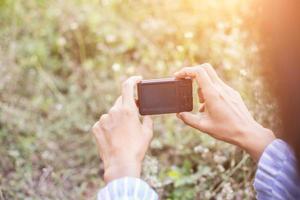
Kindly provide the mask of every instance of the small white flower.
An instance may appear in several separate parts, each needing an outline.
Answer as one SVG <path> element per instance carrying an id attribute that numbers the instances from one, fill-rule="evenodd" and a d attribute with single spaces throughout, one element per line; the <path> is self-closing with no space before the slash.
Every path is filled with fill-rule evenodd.
<path id="1" fill-rule="evenodd" d="M 76 30 L 78 27 L 78 23 L 76 22 L 72 22 L 70 25 L 70 29 L 72 30 Z"/>
<path id="2" fill-rule="evenodd" d="M 181 45 L 177 45 L 176 47 L 177 51 L 182 52 L 184 51 L 184 47 Z"/>
<path id="3" fill-rule="evenodd" d="M 185 32 L 184 35 L 185 38 L 190 39 L 194 37 L 194 33 L 192 32 Z"/>
<path id="4" fill-rule="evenodd" d="M 114 63 L 112 66 L 113 71 L 117 72 L 120 71 L 121 67 L 122 66 L 118 63 Z"/>
<path id="5" fill-rule="evenodd" d="M 64 47 L 66 43 L 66 39 L 63 37 L 59 37 L 57 40 L 57 44 L 62 47 L 63 45 Z"/>

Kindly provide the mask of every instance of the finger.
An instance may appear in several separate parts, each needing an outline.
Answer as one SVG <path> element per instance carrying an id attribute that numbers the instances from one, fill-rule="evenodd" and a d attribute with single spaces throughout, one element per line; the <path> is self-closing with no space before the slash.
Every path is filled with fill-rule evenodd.
<path id="1" fill-rule="evenodd" d="M 143 119 L 143 125 L 142 123 L 143 128 L 145 131 L 145 132 L 149 138 L 152 138 L 153 136 L 153 121 L 150 116 L 144 116 Z"/>
<path id="2" fill-rule="evenodd" d="M 122 96 L 119 96 L 112 107 L 110 109 L 108 113 L 111 117 L 112 120 L 118 120 L 118 113 L 120 109 L 120 108 L 122 105 Z"/>
<path id="3" fill-rule="evenodd" d="M 220 79 L 215 70 L 210 64 L 206 63 L 202 65 L 203 68 L 207 73 L 213 82 L 216 83 L 222 84 L 223 81 Z"/>
<path id="4" fill-rule="evenodd" d="M 201 119 L 200 118 L 198 115 L 188 112 L 180 112 L 182 113 L 178 113 L 177 116 L 180 119 L 186 124 L 193 127 L 198 129 L 199 127 L 199 125 L 198 124 Z"/>
<path id="5" fill-rule="evenodd" d="M 103 154 L 101 150 L 102 149 L 108 148 L 105 146 L 107 146 L 106 139 L 101 129 L 101 126 L 99 121 L 97 121 L 94 125 L 92 130 L 93 132 L 94 137 L 95 137 L 98 149 L 99 154 L 101 158 L 103 158 Z"/>
<path id="6" fill-rule="evenodd" d="M 207 73 L 213 81 L 214 83 L 218 84 L 222 87 L 225 88 L 225 92 L 227 92 L 228 94 L 228 92 L 231 88 L 220 78 L 215 70 L 210 64 L 206 63 L 207 64 L 204 64 L 203 68 L 205 69 Z"/>
<path id="7" fill-rule="evenodd" d="M 178 113 L 177 116 L 180 119 L 186 124 L 201 131 L 204 131 L 205 133 L 205 124 L 203 122 L 203 118 L 201 116 L 188 112 L 180 112 L 182 113 Z"/>
<path id="8" fill-rule="evenodd" d="M 204 103 L 202 104 L 201 104 L 199 108 L 199 112 L 204 112 L 205 110 L 205 103 Z"/>
<path id="9" fill-rule="evenodd" d="M 98 120 L 93 126 L 92 129 L 93 134 L 96 135 L 100 129 L 100 124 Z"/>
<path id="10" fill-rule="evenodd" d="M 211 90 L 213 90 L 214 89 L 212 80 L 211 79 L 208 75 L 206 71 L 203 69 L 202 65 L 198 65 L 200 66 L 190 67 L 186 67 L 179 71 L 180 72 L 175 73 L 175 76 L 178 78 L 184 78 L 188 77 L 196 79 L 199 87 L 201 88 L 205 96 L 205 92 Z"/>
<path id="11" fill-rule="evenodd" d="M 120 107 L 122 104 L 122 96 L 119 96 L 115 102 L 113 106 L 114 107 Z"/>
<path id="12" fill-rule="evenodd" d="M 198 89 L 197 93 L 198 91 L 199 102 L 202 103 L 205 101 L 203 93 L 201 88 L 198 88 Z"/>
<path id="13" fill-rule="evenodd" d="M 134 96 L 134 91 L 136 84 L 142 80 L 142 77 L 140 76 L 132 76 L 123 83 L 122 92 L 122 99 L 123 105 L 126 105 L 132 107 L 132 106 L 136 107 Z"/>
<path id="14" fill-rule="evenodd" d="M 99 145 L 103 145 L 101 146 L 105 145 L 105 138 L 102 131 L 100 121 L 97 121 L 93 126 L 92 131 L 97 141 L 98 146 Z"/>
<path id="15" fill-rule="evenodd" d="M 101 115 L 101 116 L 99 120 L 100 125 L 106 124 L 108 120 L 108 116 L 109 118 L 108 114 L 105 114 Z"/>

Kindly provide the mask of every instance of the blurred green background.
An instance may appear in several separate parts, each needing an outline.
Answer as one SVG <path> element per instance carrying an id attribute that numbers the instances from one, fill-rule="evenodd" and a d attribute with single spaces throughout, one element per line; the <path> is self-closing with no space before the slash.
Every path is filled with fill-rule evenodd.
<path id="1" fill-rule="evenodd" d="M 88 0 L 0 0 L 0 190 L 0 199 L 95 199 L 98 189 L 105 185 L 101 177 L 103 170 L 90 129 L 99 116 L 106 112 L 120 93 L 120 85 L 123 80 L 132 75 L 142 75 L 146 78 L 158 78 L 171 76 L 177 70 L 185 66 L 209 62 L 215 67 L 219 75 L 231 86 L 240 92 L 249 108 L 258 121 L 269 127 L 273 127 L 274 119 L 269 115 L 276 108 L 259 75 L 261 67 L 260 51 L 263 46 L 259 41 L 259 36 L 257 14 L 260 8 L 252 1 L 230 0 Z M 197 199 L 255 199 L 252 184 L 255 169 L 255 165 L 246 153 L 235 147 L 215 140 L 184 125 L 173 115 L 155 116 L 155 136 L 144 164 L 143 176 L 159 193 L 162 199 L 182 200 Z"/>

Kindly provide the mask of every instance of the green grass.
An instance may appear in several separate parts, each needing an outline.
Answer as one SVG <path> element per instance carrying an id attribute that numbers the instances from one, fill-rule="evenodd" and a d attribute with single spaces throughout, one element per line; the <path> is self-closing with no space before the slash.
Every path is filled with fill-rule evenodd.
<path id="1" fill-rule="evenodd" d="M 0 0 L 0 178 L 0 199 L 95 199 L 96 191 L 105 184 L 101 178 L 103 167 L 99 159 L 90 129 L 101 114 L 106 112 L 120 93 L 120 84 L 127 76 L 139 74 L 147 78 L 168 77 L 183 66 L 209 62 L 214 65 L 220 76 L 241 93 L 257 120 L 272 128 L 275 120 L 268 114 L 275 109 L 258 75 L 261 66 L 259 54 L 260 46 L 258 36 L 255 8 L 252 3 L 235 0 L 191 0 L 137 1 L 105 0 L 75 1 L 59 0 L 48 1 L 42 0 Z M 143 177 L 156 188 L 163 199 L 181 200 L 218 198 L 223 199 L 254 199 L 252 184 L 255 166 L 247 154 L 233 146 L 217 141 L 182 124 L 173 115 L 155 116 L 155 136 L 144 164 Z"/>

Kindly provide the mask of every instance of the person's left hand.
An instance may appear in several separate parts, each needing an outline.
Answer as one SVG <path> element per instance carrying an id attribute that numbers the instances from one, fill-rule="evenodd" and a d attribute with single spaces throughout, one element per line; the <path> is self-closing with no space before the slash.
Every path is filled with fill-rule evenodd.
<path id="1" fill-rule="evenodd" d="M 139 177 L 141 172 L 141 165 L 153 135 L 153 124 L 151 119 L 148 115 L 143 118 L 143 123 L 141 123 L 139 118 L 138 109 L 135 102 L 134 93 L 135 85 L 143 78 L 136 76 L 132 76 L 123 83 L 122 94 L 116 101 L 114 106 L 110 109 L 108 113 L 101 116 L 99 121 L 93 126 L 93 132 L 95 136 L 100 156 L 104 163 L 104 178 L 106 182 L 108 182 L 114 179 L 128 176 Z"/>

